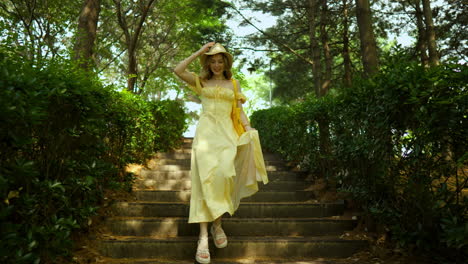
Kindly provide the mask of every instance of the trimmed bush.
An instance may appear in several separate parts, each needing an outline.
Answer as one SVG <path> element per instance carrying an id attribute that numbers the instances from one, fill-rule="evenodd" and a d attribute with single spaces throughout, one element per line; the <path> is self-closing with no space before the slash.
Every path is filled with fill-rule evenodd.
<path id="1" fill-rule="evenodd" d="M 398 246 L 436 253 L 449 259 L 466 259 L 468 235 L 467 216 L 468 197 L 462 197 L 462 188 L 467 188 L 468 146 L 468 94 L 466 83 L 468 76 L 468 66 L 453 64 L 445 64 L 435 68 L 425 69 L 413 63 L 392 58 L 393 62 L 370 80 L 355 80 L 352 87 L 339 89 L 337 93 L 320 98 L 309 98 L 303 102 L 287 107 L 281 107 L 255 112 L 250 120 L 262 136 L 262 145 L 269 149 L 280 153 L 290 160 L 298 161 L 300 165 L 316 173 L 321 172 L 320 167 L 324 159 L 330 161 L 328 169 L 330 182 L 336 183 L 340 190 L 349 193 L 353 199 L 359 202 L 364 210 L 384 226 Z M 329 123 L 331 155 L 326 157 L 321 154 L 319 143 L 318 122 L 321 118 Z"/>
<path id="2" fill-rule="evenodd" d="M 103 191 L 108 188 L 130 189 L 133 177 L 123 173 L 122 167 L 129 162 L 143 162 L 155 152 L 177 146 L 186 127 L 184 110 L 181 103 L 171 101 L 147 102 L 132 94 L 115 91 L 114 87 L 106 87 L 96 78 L 75 68 L 67 62 L 50 62 L 44 66 L 30 65 L 18 57 L 0 53 L 0 193 L 2 199 L 0 206 L 0 263 L 39 263 L 69 254 L 72 244 L 70 233 L 87 227 L 89 217 L 95 214 L 103 198 Z"/>

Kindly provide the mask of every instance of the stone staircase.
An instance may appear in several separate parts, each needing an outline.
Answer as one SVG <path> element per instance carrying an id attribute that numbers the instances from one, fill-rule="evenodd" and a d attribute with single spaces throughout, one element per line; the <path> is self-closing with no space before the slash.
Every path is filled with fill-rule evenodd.
<path id="1" fill-rule="evenodd" d="M 229 239 L 228 248 L 216 249 L 210 236 L 211 263 L 284 263 L 288 260 L 311 260 L 317 258 L 341 258 L 348 257 L 366 246 L 364 241 L 340 238 L 343 233 L 354 228 L 357 221 L 343 217 L 344 206 L 343 202 L 329 203 L 318 203 L 314 198 L 313 192 L 306 189 L 313 183 L 307 180 L 305 173 L 291 171 L 278 157 L 270 153 L 264 153 L 270 184 L 264 185 L 259 181 L 260 191 L 253 196 L 242 200 L 240 207 L 233 217 L 227 216 L 223 217 L 223 227 Z M 160 263 L 193 263 L 199 229 L 198 224 L 187 224 L 190 195 L 190 150 L 192 139 L 186 137 L 182 148 L 168 153 L 162 153 L 148 166 L 152 169 L 142 169 L 134 186 L 135 202 L 117 201 L 114 205 L 114 216 L 107 218 L 106 226 L 110 233 L 98 242 L 98 250 L 106 259 L 105 263 L 137 263 L 141 264 Z"/>

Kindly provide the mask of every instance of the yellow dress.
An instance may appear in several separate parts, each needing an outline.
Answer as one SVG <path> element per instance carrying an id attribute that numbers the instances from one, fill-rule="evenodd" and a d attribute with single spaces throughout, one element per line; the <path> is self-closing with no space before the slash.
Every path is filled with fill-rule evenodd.
<path id="1" fill-rule="evenodd" d="M 191 191 L 189 223 L 210 222 L 227 212 L 231 215 L 236 211 L 242 198 L 252 195 L 258 190 L 257 181 L 263 181 L 265 185 L 268 181 L 257 131 L 253 130 L 246 132 L 239 137 L 235 131 L 231 119 L 232 103 L 234 99 L 234 90 L 217 86 L 211 87 L 201 87 L 198 76 L 196 76 L 196 86 L 190 88 L 201 97 L 202 109 L 192 145 L 191 168 Z M 237 98 L 243 102 L 247 99 L 239 92 Z"/>

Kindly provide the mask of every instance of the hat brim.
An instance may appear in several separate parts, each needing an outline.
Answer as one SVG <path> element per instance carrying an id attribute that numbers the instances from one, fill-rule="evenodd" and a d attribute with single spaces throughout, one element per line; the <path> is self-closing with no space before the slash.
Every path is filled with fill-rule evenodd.
<path id="1" fill-rule="evenodd" d="M 209 52 L 205 53 L 200 56 L 200 62 L 203 68 L 204 64 L 205 66 L 206 60 L 209 56 L 210 56 L 218 54 L 225 54 L 227 58 L 229 66 L 229 68 L 231 68 L 233 64 L 233 57 L 230 53 L 226 52 L 215 51 L 213 52 Z"/>

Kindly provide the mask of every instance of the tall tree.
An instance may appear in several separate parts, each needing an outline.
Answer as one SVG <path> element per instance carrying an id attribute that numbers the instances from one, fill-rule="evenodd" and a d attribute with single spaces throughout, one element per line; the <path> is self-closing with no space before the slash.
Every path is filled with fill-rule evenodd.
<path id="1" fill-rule="evenodd" d="M 325 71 L 323 77 L 322 85 L 320 89 L 320 96 L 326 95 L 328 92 L 331 84 L 332 78 L 332 57 L 330 49 L 329 39 L 328 32 L 329 22 L 330 16 L 328 8 L 328 0 L 321 0 L 321 4 L 320 27 L 320 32 L 322 48 L 325 64 Z"/>
<path id="2" fill-rule="evenodd" d="M 155 0 L 142 1 L 133 5 L 131 2 L 128 7 L 122 5 L 122 0 L 113 0 L 115 6 L 118 23 L 124 34 L 128 60 L 127 73 L 127 90 L 133 92 L 137 92 L 135 89 L 135 85 L 137 78 L 138 72 L 137 49 L 138 42 L 142 32 L 143 26 L 151 10 Z"/>
<path id="3" fill-rule="evenodd" d="M 432 10 L 430 4 L 430 0 L 422 0 L 423 10 L 425 20 L 426 30 L 425 34 L 429 52 L 429 61 L 432 66 L 435 66 L 439 64 L 439 57 L 437 49 L 435 32 L 433 19 L 432 14 Z"/>
<path id="4" fill-rule="evenodd" d="M 343 31 L 342 36 L 343 44 L 342 53 L 344 69 L 344 73 L 343 77 L 345 86 L 351 86 L 352 81 L 351 66 L 350 50 L 349 43 L 349 22 L 348 11 L 349 13 L 348 4 L 348 0 L 343 0 L 342 5 L 343 3 L 343 12 L 342 10 L 343 18 Z"/>
<path id="5" fill-rule="evenodd" d="M 437 26 L 436 31 L 438 43 L 440 43 L 439 48 L 439 59 L 445 56 L 456 57 L 461 61 L 468 61 L 468 8 L 466 8 L 466 0 L 445 0 L 443 4 L 438 6 L 437 8 L 439 15 L 433 17 Z M 431 6 L 435 9 L 436 7 Z"/>
<path id="6" fill-rule="evenodd" d="M 361 53 L 364 70 L 366 74 L 371 75 L 378 71 L 378 62 L 376 41 L 375 39 L 372 21 L 372 16 L 370 8 L 369 0 L 356 0 L 356 14 L 359 31 L 361 46 Z"/>
<path id="7" fill-rule="evenodd" d="M 94 56 L 93 50 L 97 32 L 97 24 L 99 19 L 100 7 L 100 0 L 84 0 L 83 6 L 81 10 L 78 22 L 78 29 L 76 33 L 76 39 L 74 47 L 74 58 L 80 60 L 81 67 L 88 69 L 91 67 L 92 60 Z"/>
<path id="8" fill-rule="evenodd" d="M 326 29 L 327 25 L 327 12 L 328 8 L 327 4 L 327 0 L 309 0 L 308 10 L 309 34 L 311 51 L 313 64 L 312 68 L 314 83 L 315 93 L 317 97 L 325 96 L 328 91 L 331 80 L 331 59 L 330 50 L 328 44 L 328 34 Z M 331 152 L 329 122 L 325 116 L 320 116 L 316 119 L 319 129 L 319 149 L 323 158 L 321 160 L 321 167 L 320 169 L 323 176 L 328 175 L 328 160 L 327 158 Z M 323 69 L 322 65 L 321 52 L 324 55 L 325 69 Z M 319 31 L 321 44 L 319 46 L 319 39 L 317 36 L 317 31 Z M 319 30 L 316 29 L 319 24 Z"/>
<path id="9" fill-rule="evenodd" d="M 421 9 L 421 0 L 414 0 L 415 11 L 416 23 L 418 34 L 416 48 L 418 52 L 420 57 L 421 63 L 423 66 L 427 66 L 429 63 L 429 59 L 427 55 L 427 31 L 425 26 L 424 25 L 423 13 Z"/>
<path id="10" fill-rule="evenodd" d="M 308 18 L 309 32 L 310 46 L 312 57 L 313 64 L 312 66 L 312 70 L 314 82 L 314 87 L 316 96 L 320 97 L 322 93 L 321 91 L 322 83 L 322 69 L 320 52 L 321 50 L 319 46 L 319 41 L 317 35 L 317 27 L 319 19 L 319 12 L 320 8 L 318 0 L 308 0 L 308 8 L 307 12 Z"/>
<path id="11" fill-rule="evenodd" d="M 173 64 L 183 57 L 188 56 L 187 52 L 197 49 L 204 42 L 215 39 L 228 44 L 229 38 L 223 18 L 227 4 L 219 0 L 213 1 L 204 1 L 182 0 L 177 1 L 163 0 L 154 1 L 142 28 L 133 52 L 136 59 L 136 70 L 129 77 L 129 47 L 126 35 L 116 15 L 118 12 L 114 0 L 102 0 L 101 16 L 99 25 L 98 46 L 99 53 L 97 60 L 99 70 L 108 80 L 118 84 L 125 82 L 127 88 L 130 77 L 134 77 L 132 92 L 152 100 L 156 100 L 165 96 L 169 90 L 176 90 L 180 92 L 182 88 L 171 70 Z M 142 6 L 148 4 L 148 0 L 131 1 L 127 0 L 121 0 L 122 17 L 128 25 L 128 35 L 134 36 L 137 25 L 141 20 Z"/>
<path id="12" fill-rule="evenodd" d="M 9 42 L 9 45 L 17 51 L 21 52 L 21 55 L 35 63 L 40 63 L 45 59 L 60 56 L 66 56 L 67 49 L 69 45 L 67 34 L 74 31 L 76 23 L 76 18 L 81 7 L 80 3 L 76 1 L 72 1 L 65 6 L 61 0 L 5 0 L 0 2 L 0 15 L 1 19 L 0 26 L 2 37 L 0 40 L 2 43 Z"/>
<path id="13" fill-rule="evenodd" d="M 277 98 L 284 102 L 300 100 L 307 94 L 311 92 L 318 96 L 323 96 L 331 89 L 339 86 L 335 85 L 343 82 L 343 76 L 347 75 L 345 79 L 347 84 L 350 84 L 353 65 L 361 65 L 361 60 L 356 59 L 359 54 L 357 35 L 357 29 L 353 18 L 355 14 L 354 1 L 332 0 L 302 0 L 298 1 L 244 1 L 245 5 L 243 8 L 249 8 L 271 14 L 277 17 L 276 25 L 251 36 L 250 40 L 254 49 L 260 45 L 267 46 L 274 65 L 271 76 L 275 84 L 273 94 Z M 379 37 L 383 37 L 383 30 L 376 33 Z M 250 20 L 255 21 L 255 17 Z"/>

